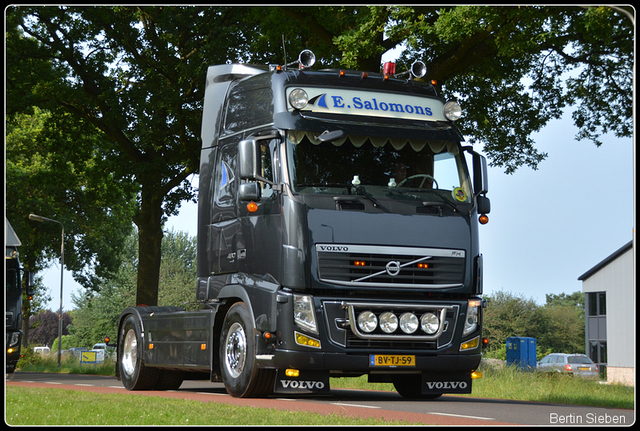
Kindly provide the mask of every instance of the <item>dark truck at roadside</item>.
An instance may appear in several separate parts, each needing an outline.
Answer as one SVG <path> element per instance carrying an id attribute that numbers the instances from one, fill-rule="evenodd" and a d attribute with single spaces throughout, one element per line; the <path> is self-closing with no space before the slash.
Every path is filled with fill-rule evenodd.
<path id="1" fill-rule="evenodd" d="M 478 238 L 479 225 L 487 222 L 489 209 L 486 160 L 469 146 L 462 146 L 463 137 L 452 122 L 462 115 L 458 103 L 443 101 L 435 86 L 416 81 L 424 72 L 424 64 L 416 61 L 411 72 L 396 75 L 391 64 L 385 64 L 383 73 L 311 69 L 314 54 L 305 49 L 293 68 L 277 65 L 267 67 L 233 64 L 208 67 L 203 113 L 198 215 L 198 243 L 196 299 L 201 308 L 194 312 L 171 306 L 140 306 L 124 309 L 117 324 L 117 376 L 128 390 L 178 388 L 184 379 L 220 380 L 231 395 L 238 397 L 261 397 L 276 393 L 324 393 L 330 389 L 330 377 L 368 376 L 370 382 L 391 382 L 404 397 L 436 398 L 444 393 L 470 393 L 480 360 L 483 341 L 482 259 Z"/>

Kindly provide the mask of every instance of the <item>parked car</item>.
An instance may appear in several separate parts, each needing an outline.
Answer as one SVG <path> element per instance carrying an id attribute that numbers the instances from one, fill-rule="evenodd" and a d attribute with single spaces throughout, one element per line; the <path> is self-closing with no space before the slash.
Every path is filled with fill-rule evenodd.
<path id="1" fill-rule="evenodd" d="M 583 354 L 552 353 L 541 359 L 537 364 L 537 372 L 549 372 L 568 373 L 572 375 L 577 375 L 583 377 L 589 377 L 596 378 L 599 374 L 598 366 L 587 356 Z"/>
<path id="2" fill-rule="evenodd" d="M 91 350 L 95 350 L 101 352 L 102 352 L 104 358 L 108 358 L 111 357 L 115 350 L 113 347 L 109 346 L 105 343 L 96 343 Z"/>

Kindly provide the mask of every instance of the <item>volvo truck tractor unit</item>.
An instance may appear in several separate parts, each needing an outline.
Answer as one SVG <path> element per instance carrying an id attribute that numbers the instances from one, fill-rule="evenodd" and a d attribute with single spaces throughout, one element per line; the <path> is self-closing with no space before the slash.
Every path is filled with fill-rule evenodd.
<path id="1" fill-rule="evenodd" d="M 260 397 L 275 393 L 324 393 L 330 390 L 330 377 L 368 376 L 368 382 L 390 382 L 402 396 L 434 398 L 444 393 L 470 393 L 482 351 L 482 258 L 478 242 L 479 224 L 486 222 L 490 206 L 487 196 L 486 159 L 460 142 L 464 139 L 453 123 L 461 114 L 459 104 L 442 100 L 434 85 L 417 82 L 426 67 L 417 61 L 409 72 L 395 74 L 393 64 L 385 64 L 382 73 L 311 69 L 314 54 L 305 49 L 294 67 L 233 64 L 208 67 L 203 110 L 198 215 L 197 312 L 175 307 L 129 307 L 121 313 L 118 333 L 117 374 L 128 390 L 174 388 L 187 378 L 223 382 L 231 396 Z"/>

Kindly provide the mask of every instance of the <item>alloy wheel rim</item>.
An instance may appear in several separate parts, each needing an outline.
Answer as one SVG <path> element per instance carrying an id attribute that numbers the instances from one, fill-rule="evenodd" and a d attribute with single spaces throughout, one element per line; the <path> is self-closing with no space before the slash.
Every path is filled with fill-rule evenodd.
<path id="1" fill-rule="evenodd" d="M 246 334 L 242 326 L 238 323 L 233 323 L 229 330 L 225 346 L 225 365 L 231 377 L 237 378 L 241 375 L 245 365 L 246 360 L 247 348 Z"/>

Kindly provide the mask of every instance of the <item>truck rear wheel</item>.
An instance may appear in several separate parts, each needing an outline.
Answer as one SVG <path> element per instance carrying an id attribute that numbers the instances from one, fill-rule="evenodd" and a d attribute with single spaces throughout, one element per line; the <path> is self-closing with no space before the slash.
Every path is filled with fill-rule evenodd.
<path id="1" fill-rule="evenodd" d="M 145 367 L 143 359 L 143 341 L 139 322 L 134 315 L 128 315 L 123 324 L 118 339 L 118 363 L 121 372 L 120 374 L 124 387 L 128 390 L 146 390 L 153 389 L 158 381 L 160 375 L 160 371 L 156 369 Z"/>
<path id="2" fill-rule="evenodd" d="M 228 393 L 235 397 L 263 397 L 272 393 L 275 375 L 275 370 L 261 369 L 257 368 L 255 359 L 256 351 L 254 331 L 249 311 L 243 301 L 233 305 L 226 314 L 222 329 L 219 356 L 222 379 Z"/>

